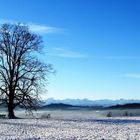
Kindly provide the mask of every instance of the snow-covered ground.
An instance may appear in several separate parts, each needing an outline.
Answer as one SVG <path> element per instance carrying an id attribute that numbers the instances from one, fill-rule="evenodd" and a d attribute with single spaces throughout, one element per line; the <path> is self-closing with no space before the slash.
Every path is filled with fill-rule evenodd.
<path id="1" fill-rule="evenodd" d="M 125 117 L 117 118 L 119 117 L 115 118 L 100 118 L 80 119 L 82 120 L 76 119 L 71 120 L 67 119 L 20 119 L 12 120 L 4 119 L 0 119 L 0 140 L 35 140 L 39 139 L 44 140 L 140 140 L 140 117 Z"/>

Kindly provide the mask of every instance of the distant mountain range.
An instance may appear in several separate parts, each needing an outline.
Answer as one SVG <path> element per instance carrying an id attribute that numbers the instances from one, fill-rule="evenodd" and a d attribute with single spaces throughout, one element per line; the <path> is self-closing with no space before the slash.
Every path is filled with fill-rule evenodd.
<path id="1" fill-rule="evenodd" d="M 90 109 L 94 110 L 101 109 L 140 109 L 140 100 L 126 100 L 122 99 L 118 100 L 94 100 L 82 99 L 84 100 L 78 99 L 72 99 L 60 100 L 56 100 L 52 98 L 50 98 L 44 101 L 42 101 L 42 103 L 38 106 L 36 106 L 38 110 L 39 109 L 59 109 L 66 110 L 64 109 L 69 110 L 75 110 Z M 4 103 L 0 103 L 0 108 L 6 108 L 6 104 Z M 23 106 L 20 106 L 20 108 L 23 108 Z"/>
<path id="2" fill-rule="evenodd" d="M 102 100 L 97 100 L 81 99 L 73 99 L 57 100 L 52 98 L 48 98 L 47 100 L 42 101 L 42 104 L 43 106 L 51 104 L 61 104 L 59 103 L 75 106 L 101 106 L 106 107 L 118 105 L 130 104 L 135 103 L 140 103 L 140 100 L 133 100 L 135 99 L 129 100 L 122 99 L 116 100 L 110 100 L 106 99 Z"/>
<path id="3" fill-rule="evenodd" d="M 60 103 L 50 103 L 52 104 L 41 106 L 37 109 L 49 109 L 53 110 L 51 109 L 59 110 L 57 109 L 66 110 L 86 110 L 84 109 L 88 110 L 86 109 L 91 110 L 103 110 L 108 109 L 106 110 L 111 109 L 140 109 L 140 103 L 132 103 L 120 105 L 116 105 L 107 107 L 101 106 L 82 106 L 72 105 Z"/>
<path id="4" fill-rule="evenodd" d="M 98 109 L 102 109 L 105 107 L 101 106 L 84 106 L 72 105 L 61 103 L 52 103 L 47 105 L 41 106 L 40 105 L 39 109 L 61 109 L 66 110 L 64 109 L 69 110 L 77 110 L 90 109 L 94 109 L 94 110 Z"/>
<path id="5" fill-rule="evenodd" d="M 140 103 L 128 103 L 130 104 L 118 105 L 107 107 L 107 109 L 140 109 Z"/>

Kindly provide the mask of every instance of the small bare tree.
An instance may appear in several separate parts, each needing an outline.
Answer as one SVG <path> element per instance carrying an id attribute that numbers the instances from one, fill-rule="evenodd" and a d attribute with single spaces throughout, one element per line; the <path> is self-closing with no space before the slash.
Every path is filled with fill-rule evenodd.
<path id="1" fill-rule="evenodd" d="M 47 65 L 41 62 L 36 56 L 37 52 L 38 54 L 42 48 L 42 41 L 41 37 L 35 34 L 30 32 L 28 26 L 27 26 L 20 24 L 3 24 L 0 29 L 0 96 L 2 100 L 3 101 L 7 104 L 8 112 L 8 117 L 11 118 L 16 118 L 14 112 L 15 107 L 19 106 L 20 105 L 24 106 L 27 110 L 31 110 L 34 109 L 39 99 L 39 97 L 42 86 L 46 80 L 46 74 L 52 70 L 51 65 Z"/>

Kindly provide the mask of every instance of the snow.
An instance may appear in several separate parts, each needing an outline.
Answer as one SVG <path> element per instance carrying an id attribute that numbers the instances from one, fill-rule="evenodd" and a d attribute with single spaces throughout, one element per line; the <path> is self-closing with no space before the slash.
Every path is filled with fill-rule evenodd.
<path id="1" fill-rule="evenodd" d="M 79 119 L 17 119 L 13 120 L 5 119 L 0 119 L 0 140 L 53 140 L 140 140 L 140 117 L 113 117 L 111 118 L 101 118 Z"/>

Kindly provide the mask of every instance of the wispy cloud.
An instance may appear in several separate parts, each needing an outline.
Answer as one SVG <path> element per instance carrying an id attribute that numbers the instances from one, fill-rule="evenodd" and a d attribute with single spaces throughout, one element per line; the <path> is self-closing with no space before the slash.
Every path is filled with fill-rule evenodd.
<path id="1" fill-rule="evenodd" d="M 34 32 L 43 34 L 58 33 L 63 33 L 64 31 L 64 29 L 50 26 L 44 25 L 39 24 L 30 22 L 25 23 L 23 22 L 12 20 L 8 20 L 0 19 L 0 24 L 7 23 L 12 23 L 10 24 L 17 23 L 22 23 L 26 25 L 27 24 L 28 25 L 30 30 Z"/>
<path id="2" fill-rule="evenodd" d="M 90 55 L 89 53 L 89 55 L 81 53 L 81 52 L 74 51 L 70 49 L 65 47 L 66 48 L 62 47 L 54 47 L 50 49 L 49 52 L 47 52 L 48 55 L 57 57 L 61 57 L 74 58 L 88 58 L 94 60 L 104 60 L 102 61 L 109 60 L 114 60 L 118 61 L 123 60 L 125 61 L 130 60 L 140 60 L 140 57 L 132 56 L 102 56 Z"/>
<path id="3" fill-rule="evenodd" d="M 94 59 L 105 60 L 136 60 L 140 59 L 140 57 L 132 56 L 92 56 L 90 57 Z"/>
<path id="4" fill-rule="evenodd" d="M 60 33 L 64 31 L 64 30 L 60 28 L 52 27 L 44 25 L 34 24 L 29 24 L 30 30 L 34 32 L 45 33 Z"/>
<path id="5" fill-rule="evenodd" d="M 129 74 L 124 74 L 123 77 L 130 78 L 140 78 L 140 73 L 127 73 Z"/>
<path id="6" fill-rule="evenodd" d="M 73 51 L 67 48 L 59 48 L 61 47 L 57 48 L 59 47 L 55 47 L 53 48 L 48 52 L 47 53 L 48 55 L 53 56 L 59 57 L 72 58 L 84 58 L 87 56 L 79 52 Z"/>

